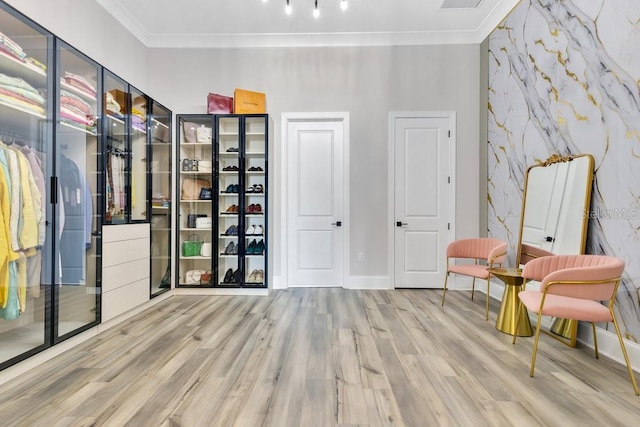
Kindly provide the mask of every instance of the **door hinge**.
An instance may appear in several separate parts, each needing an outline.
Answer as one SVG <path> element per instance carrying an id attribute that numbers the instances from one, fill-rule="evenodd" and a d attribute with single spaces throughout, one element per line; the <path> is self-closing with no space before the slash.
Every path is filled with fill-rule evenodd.
<path id="1" fill-rule="evenodd" d="M 448 178 L 448 184 L 450 184 L 451 183 L 450 176 Z"/>
<path id="2" fill-rule="evenodd" d="M 447 224 L 447 229 L 450 230 L 450 223 Z"/>
<path id="3" fill-rule="evenodd" d="M 448 134 L 449 139 L 451 136 L 451 132 L 449 129 Z"/>

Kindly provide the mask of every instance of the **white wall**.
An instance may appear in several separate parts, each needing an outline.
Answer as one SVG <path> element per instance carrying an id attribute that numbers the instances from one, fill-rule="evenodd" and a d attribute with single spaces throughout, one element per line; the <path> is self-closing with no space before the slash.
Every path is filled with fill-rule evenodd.
<path id="1" fill-rule="evenodd" d="M 153 97 L 157 97 L 155 93 L 148 93 L 146 84 L 147 76 L 146 57 L 148 49 L 140 42 L 98 4 L 93 1 L 81 0 L 6 0 L 4 1 L 49 31 L 135 86 Z"/>
<path id="2" fill-rule="evenodd" d="M 276 171 L 281 169 L 279 148 L 280 140 L 280 117 L 283 112 L 346 111 L 350 114 L 351 173 L 350 178 L 351 276 L 387 276 L 387 229 L 389 222 L 387 205 L 388 183 L 388 112 L 395 111 L 455 110 L 458 120 L 456 229 L 457 237 L 478 236 L 479 220 L 479 142 L 480 45 L 445 45 L 439 46 L 312 48 L 221 49 L 150 49 L 148 62 L 150 91 L 158 94 L 175 113 L 206 113 L 206 94 L 211 91 L 232 96 L 235 87 L 266 92 L 268 113 L 273 117 L 276 152 L 271 152 Z M 272 231 L 275 257 L 280 253 L 279 228 Z M 357 252 L 366 252 L 366 262 L 358 262 Z M 276 173 L 272 190 L 280 187 L 280 176 Z M 275 221 L 279 221 L 279 210 L 272 209 Z M 279 260 L 275 258 L 275 275 L 279 274 Z M 281 203 L 276 195 L 276 207 Z"/>
<path id="3" fill-rule="evenodd" d="M 80 0 L 8 0 L 9 4 L 177 113 L 205 113 L 206 95 L 209 91 L 232 95 L 235 87 L 267 92 L 267 110 L 273 118 L 275 146 L 271 159 L 279 171 L 280 116 L 282 112 L 346 111 L 350 113 L 351 158 L 350 193 L 351 264 L 350 276 L 387 276 L 388 223 L 387 194 L 388 112 L 393 111 L 453 110 L 457 112 L 457 131 L 456 238 L 477 236 L 479 232 L 479 196 L 478 187 L 479 173 L 480 125 L 480 45 L 459 45 L 380 47 L 239 49 L 147 49 L 95 2 Z M 280 252 L 279 229 L 271 230 L 276 258 Z M 280 187 L 280 176 L 275 174 L 272 189 Z M 359 252 L 366 252 L 366 262 L 357 261 Z M 279 212 L 273 208 L 272 213 L 277 224 Z M 279 274 L 279 260 L 275 259 L 275 274 Z M 280 201 L 276 194 L 276 208 Z"/>

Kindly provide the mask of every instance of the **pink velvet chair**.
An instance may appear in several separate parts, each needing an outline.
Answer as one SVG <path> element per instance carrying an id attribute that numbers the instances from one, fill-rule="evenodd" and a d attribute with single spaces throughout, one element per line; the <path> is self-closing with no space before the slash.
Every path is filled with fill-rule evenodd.
<path id="1" fill-rule="evenodd" d="M 444 306 L 449 273 L 459 274 L 473 277 L 471 298 L 473 301 L 475 288 L 475 278 L 482 279 L 487 281 L 487 290 L 485 314 L 486 321 L 489 317 L 489 304 L 490 274 L 487 270 L 487 268 L 500 266 L 505 260 L 507 251 L 507 244 L 503 240 L 492 238 L 472 238 L 453 241 L 447 246 L 446 263 L 446 273 L 442 299 L 442 306 Z M 451 264 L 450 259 L 473 259 L 475 264 Z"/>
<path id="2" fill-rule="evenodd" d="M 613 307 L 617 290 L 625 265 L 624 261 L 614 257 L 598 255 L 558 255 L 534 259 L 525 264 L 522 275 L 526 280 L 535 280 L 540 282 L 540 290 L 523 290 L 518 295 L 524 306 L 530 311 L 537 314 L 537 323 L 534 338 L 534 345 L 529 375 L 533 377 L 541 327 L 541 319 L 542 315 L 591 322 L 594 336 L 595 355 L 598 359 L 598 352 L 595 322 L 613 322 L 635 393 L 640 395 L 615 315 Z M 513 343 L 517 340 L 514 334 Z M 601 301 L 607 301 L 605 306 Z"/>

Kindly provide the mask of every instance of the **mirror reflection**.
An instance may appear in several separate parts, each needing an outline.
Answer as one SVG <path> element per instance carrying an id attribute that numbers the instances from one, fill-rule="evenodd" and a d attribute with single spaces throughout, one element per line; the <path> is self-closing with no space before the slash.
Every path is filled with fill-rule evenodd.
<path id="1" fill-rule="evenodd" d="M 536 257 L 555 254 L 580 254 L 584 252 L 591 194 L 594 160 L 590 154 L 575 156 L 552 156 L 546 161 L 529 168 L 526 175 L 521 222 L 516 264 L 521 265 Z"/>

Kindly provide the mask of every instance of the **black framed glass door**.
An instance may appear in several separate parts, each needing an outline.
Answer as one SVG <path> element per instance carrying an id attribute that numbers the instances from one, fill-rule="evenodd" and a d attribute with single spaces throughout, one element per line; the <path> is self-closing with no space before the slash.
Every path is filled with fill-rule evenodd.
<path id="1" fill-rule="evenodd" d="M 101 95 L 101 67 L 71 47 L 57 40 L 57 84 L 55 166 L 55 172 L 58 188 L 55 219 L 57 245 L 53 262 L 55 269 L 53 296 L 54 300 L 54 339 L 59 340 L 97 324 L 100 318 L 101 236 L 101 190 L 102 151 L 100 133 Z"/>
<path id="2" fill-rule="evenodd" d="M 51 120 L 53 108 L 50 101 L 53 85 L 51 73 L 54 37 L 8 7 L 0 3 L 0 370 L 51 345 L 51 267 L 50 254 L 54 247 L 52 226 L 47 220 L 52 214 L 49 202 L 50 178 L 52 174 L 52 129 Z"/>

